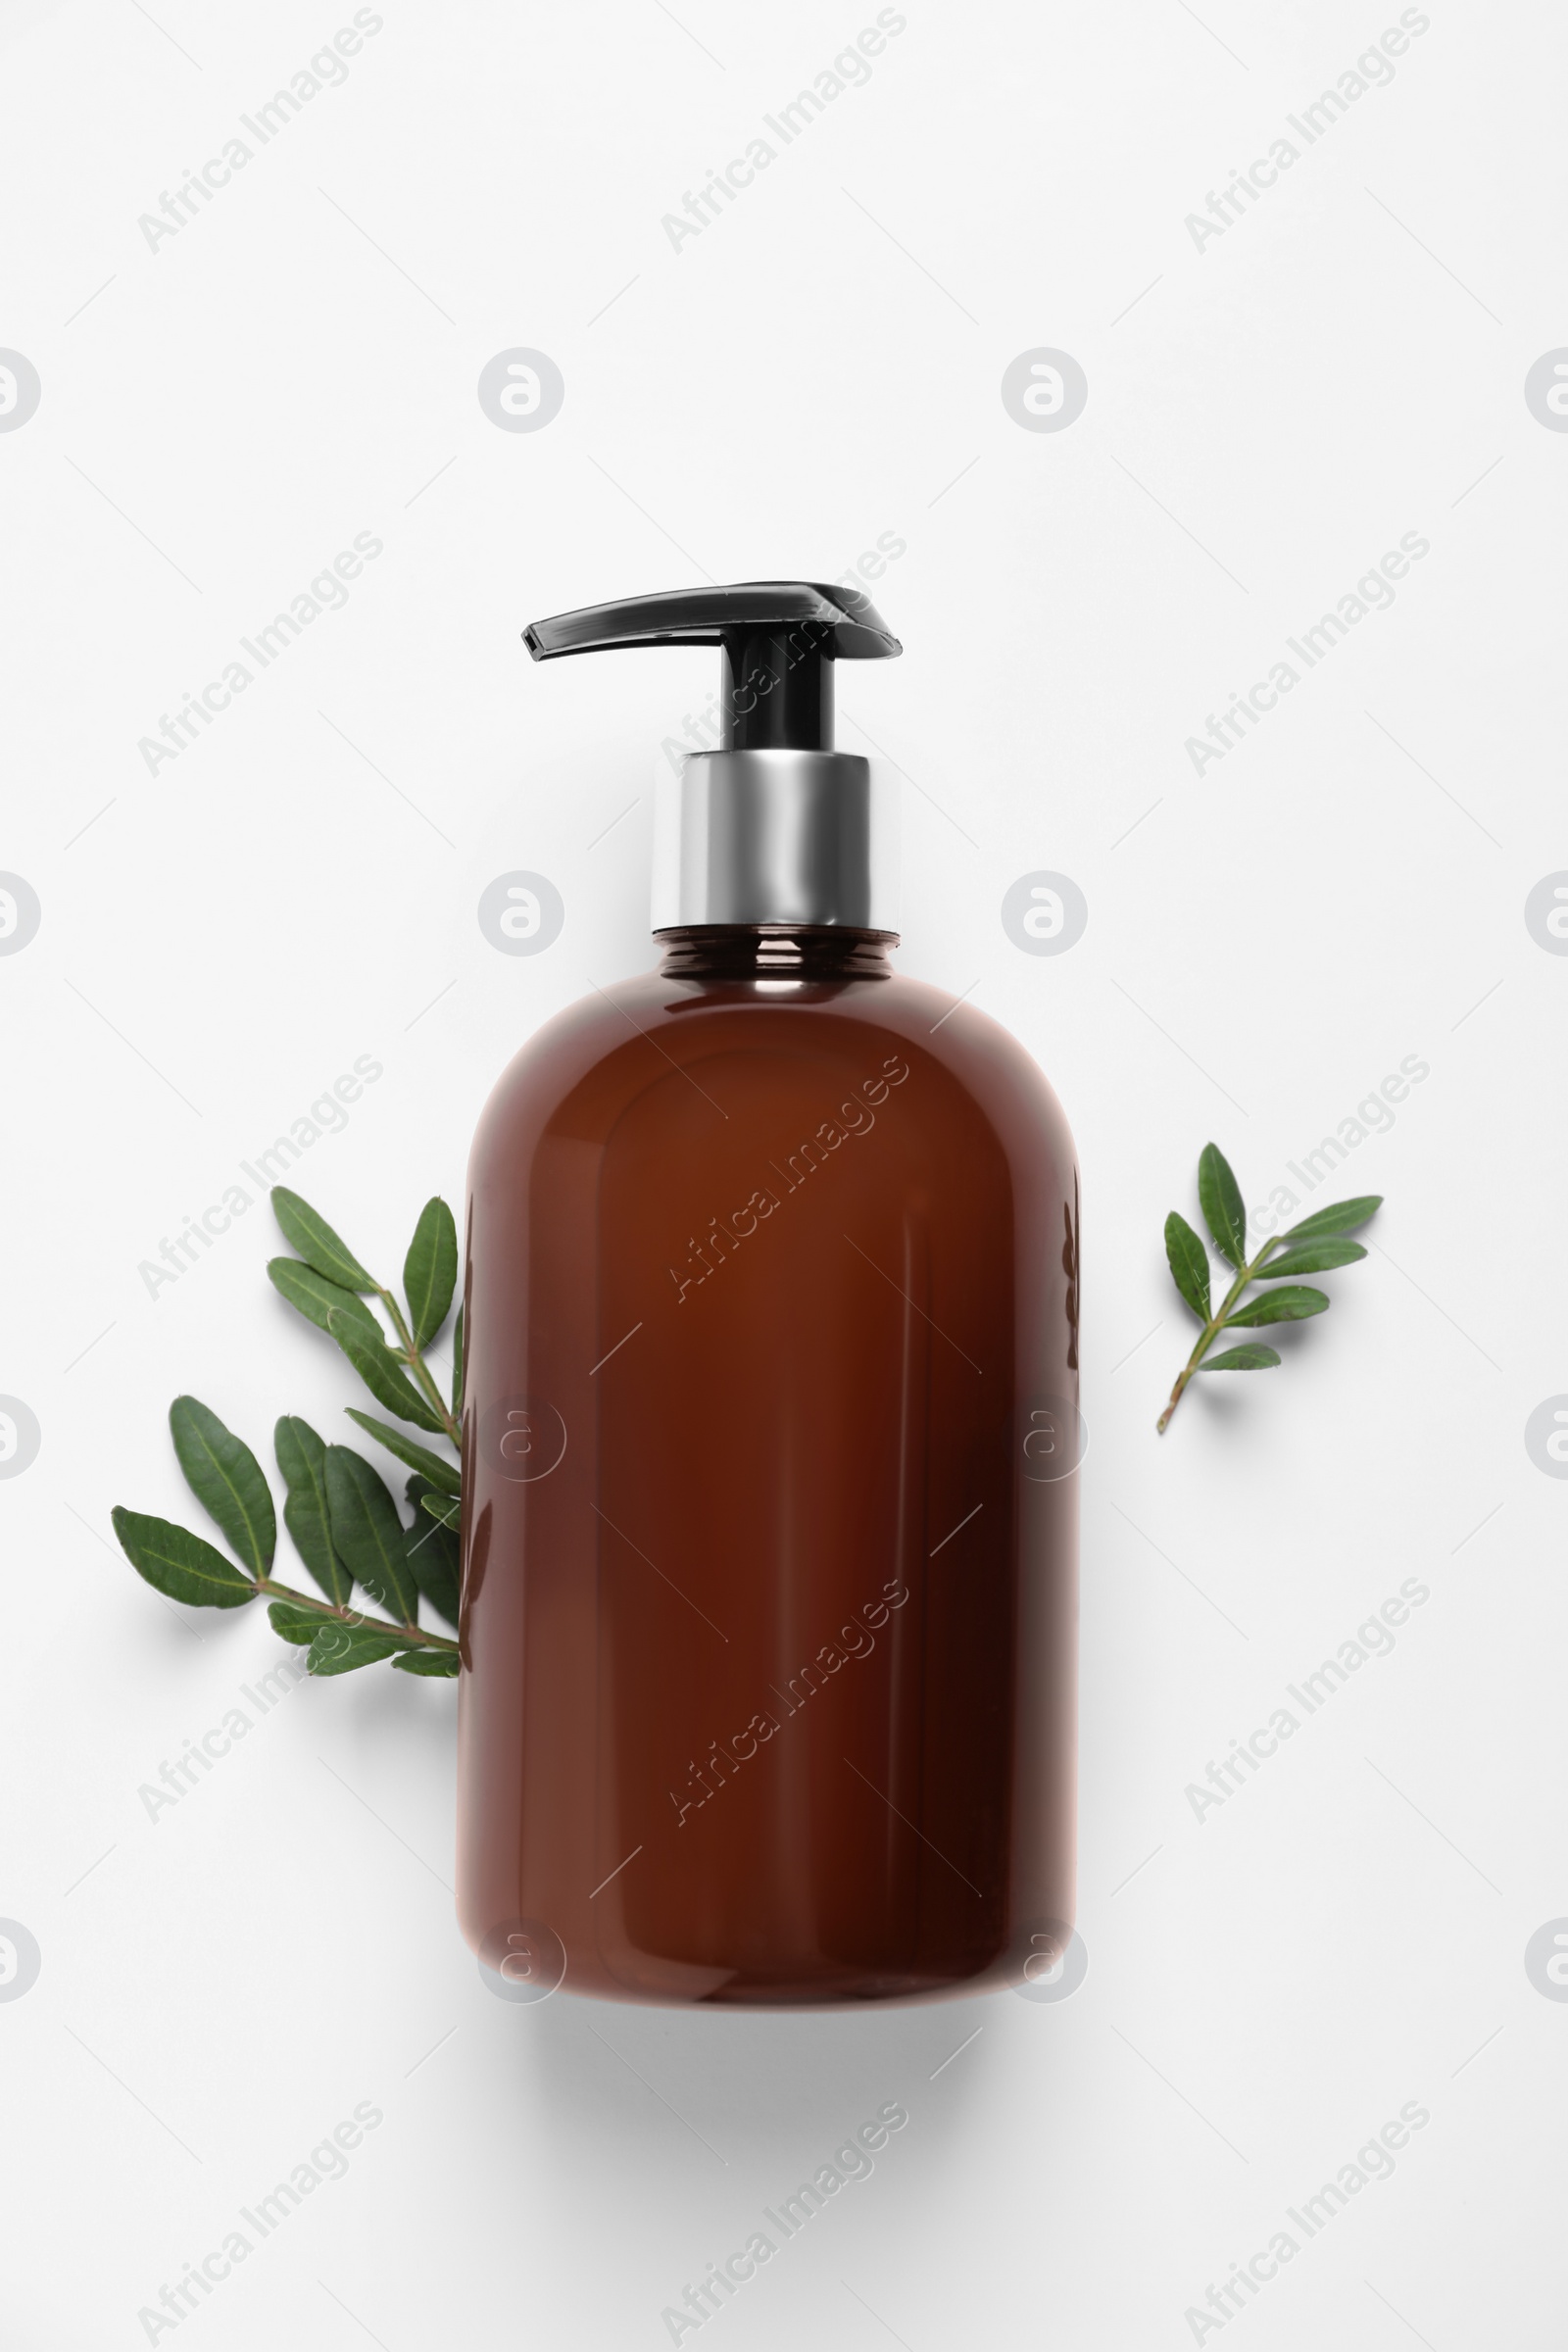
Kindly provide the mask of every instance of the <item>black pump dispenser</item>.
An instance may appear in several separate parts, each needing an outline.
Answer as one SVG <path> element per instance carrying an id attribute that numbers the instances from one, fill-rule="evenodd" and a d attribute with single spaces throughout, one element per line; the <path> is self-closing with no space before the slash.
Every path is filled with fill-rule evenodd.
<path id="1" fill-rule="evenodd" d="M 833 662 L 897 657 L 903 650 L 863 593 L 839 586 L 806 582 L 754 582 L 657 594 L 586 608 L 528 625 L 523 639 L 534 660 L 617 648 L 672 644 L 717 644 L 722 652 L 720 749 L 741 752 L 782 750 L 830 754 L 834 747 Z"/>
<path id="2" fill-rule="evenodd" d="M 835 662 L 897 657 L 903 650 L 862 592 L 821 582 L 745 582 L 641 597 L 579 610 L 529 624 L 523 638 L 534 661 L 622 647 L 710 643 L 722 651 L 720 747 L 687 754 L 679 760 L 672 796 L 662 783 L 656 796 L 653 923 L 656 932 L 696 927 L 780 925 L 893 931 L 891 866 L 872 811 L 873 783 L 867 759 L 833 749 Z"/>

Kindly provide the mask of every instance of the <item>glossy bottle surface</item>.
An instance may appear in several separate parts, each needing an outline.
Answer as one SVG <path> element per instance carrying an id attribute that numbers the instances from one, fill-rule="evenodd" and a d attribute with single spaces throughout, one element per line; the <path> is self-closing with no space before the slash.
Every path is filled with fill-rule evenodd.
<path id="1" fill-rule="evenodd" d="M 533 1038 L 501 1078 L 475 1136 L 468 1185 L 459 1916 L 470 1943 L 510 1982 L 641 2001 L 807 2006 L 932 1997 L 1021 1980 L 1029 1957 L 1054 1953 L 1072 1916 L 1077 1396 L 1077 1194 L 1071 1140 L 1051 1089 L 1017 1043 L 980 1012 L 891 972 L 882 934 L 666 933 L 664 968 L 571 1008 Z"/>

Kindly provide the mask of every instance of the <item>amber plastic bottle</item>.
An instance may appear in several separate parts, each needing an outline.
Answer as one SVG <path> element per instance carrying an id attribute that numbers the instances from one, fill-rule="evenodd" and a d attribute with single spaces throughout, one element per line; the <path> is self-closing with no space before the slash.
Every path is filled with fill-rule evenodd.
<path id="1" fill-rule="evenodd" d="M 499 1081 L 473 1144 L 468 1196 L 459 1915 L 479 1959 L 521 1998 L 555 1988 L 646 2002 L 802 2006 L 944 1996 L 1013 1982 L 1059 1949 L 1072 1916 L 1076 1550 L 1078 1204 L 1071 1138 L 1047 1081 L 1015 1042 L 983 1014 L 891 969 L 892 932 L 866 923 L 758 919 L 666 925 L 660 970 L 575 1005 L 532 1038 Z"/>

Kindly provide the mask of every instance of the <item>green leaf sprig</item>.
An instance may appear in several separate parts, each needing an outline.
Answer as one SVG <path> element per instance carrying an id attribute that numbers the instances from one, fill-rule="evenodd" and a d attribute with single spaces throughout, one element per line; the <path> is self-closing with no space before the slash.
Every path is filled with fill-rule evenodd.
<path id="1" fill-rule="evenodd" d="M 327 1444 L 305 1419 L 285 1414 L 274 1426 L 274 1454 L 285 1492 L 283 1525 L 324 1599 L 273 1578 L 277 1521 L 271 1492 L 256 1455 L 205 1403 L 183 1396 L 169 1415 L 176 1457 L 187 1483 L 229 1545 L 233 1558 L 180 1525 L 117 1506 L 111 1519 L 132 1567 L 161 1592 L 188 1604 L 231 1609 L 265 1596 L 273 1631 L 306 1650 L 306 1667 L 317 1676 L 336 1675 L 383 1660 L 418 1676 L 453 1676 L 459 1671 L 459 1643 L 419 1624 L 420 1600 L 455 1630 L 459 1620 L 460 1465 L 382 1419 L 351 1405 L 347 1414 L 411 1472 L 404 1494 L 415 1514 L 408 1525 L 377 1468 L 351 1446 Z M 444 1396 L 424 1357 L 450 1313 L 459 1265 L 452 1210 L 437 1197 L 422 1209 L 404 1266 L 405 1304 L 365 1269 L 323 1218 L 297 1195 L 279 1186 L 271 1195 L 278 1225 L 299 1255 L 273 1259 L 267 1270 L 276 1290 L 297 1311 L 333 1338 L 378 1405 L 441 1443 L 459 1447 L 462 1404 L 462 1308 L 456 1317 L 451 1400 Z M 352 1602 L 356 1586 L 387 1614 L 371 1616 Z M 365 1300 L 368 1294 L 386 1309 L 391 1337 Z"/>
<path id="2" fill-rule="evenodd" d="M 1285 1281 L 1244 1301 L 1244 1292 L 1254 1282 L 1329 1270 L 1365 1257 L 1364 1246 L 1343 1238 L 1366 1222 L 1382 1204 L 1382 1196 L 1365 1196 L 1325 1207 L 1264 1243 L 1254 1259 L 1247 1258 L 1246 1212 L 1235 1175 L 1216 1145 L 1208 1144 L 1200 1157 L 1198 1183 L 1200 1205 L 1216 1249 L 1237 1276 L 1217 1307 L 1211 1305 L 1209 1254 L 1197 1232 L 1174 1210 L 1163 1228 L 1166 1251 L 1174 1284 L 1202 1326 L 1188 1362 L 1180 1373 L 1156 1428 L 1163 1435 L 1191 1379 L 1200 1371 L 1244 1371 L 1277 1366 L 1282 1359 L 1271 1347 L 1247 1342 L 1212 1355 L 1209 1351 L 1222 1332 L 1303 1320 L 1329 1309 L 1331 1298 L 1317 1288 Z"/>
<path id="3" fill-rule="evenodd" d="M 437 1197 L 422 1209 L 403 1267 L 407 1315 L 391 1290 L 366 1271 L 323 1218 L 299 1196 L 280 1185 L 272 1189 L 271 1201 L 279 1227 L 299 1256 L 270 1260 L 268 1273 L 275 1288 L 295 1308 L 332 1337 L 379 1402 L 399 1417 L 460 1445 L 458 1393 L 448 1406 L 424 1360 L 423 1351 L 444 1324 L 456 1287 L 458 1260 L 456 1229 L 451 1209 Z M 395 1348 L 363 1297 L 371 1293 L 382 1304 L 397 1336 Z M 461 1310 L 454 1344 L 461 1363 Z"/>

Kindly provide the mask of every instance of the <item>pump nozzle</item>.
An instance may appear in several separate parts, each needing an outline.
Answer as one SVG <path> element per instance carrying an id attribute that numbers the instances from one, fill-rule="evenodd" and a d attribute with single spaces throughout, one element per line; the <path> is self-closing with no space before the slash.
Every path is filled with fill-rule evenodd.
<path id="1" fill-rule="evenodd" d="M 674 644 L 716 644 L 722 649 L 721 749 L 740 751 L 774 749 L 829 753 L 833 748 L 833 661 L 895 658 L 903 649 L 862 593 L 835 585 L 802 582 L 756 582 L 657 594 L 594 606 L 530 624 L 522 634 L 534 660 L 617 648 Z"/>

